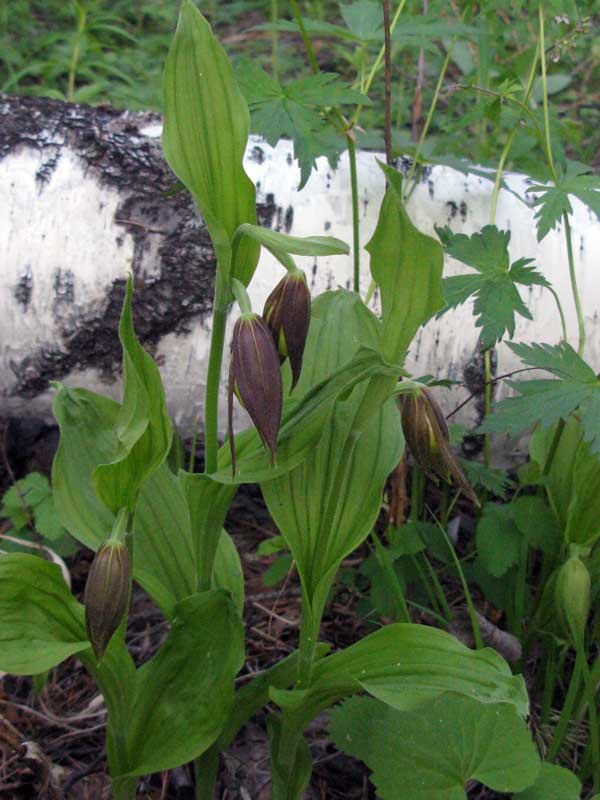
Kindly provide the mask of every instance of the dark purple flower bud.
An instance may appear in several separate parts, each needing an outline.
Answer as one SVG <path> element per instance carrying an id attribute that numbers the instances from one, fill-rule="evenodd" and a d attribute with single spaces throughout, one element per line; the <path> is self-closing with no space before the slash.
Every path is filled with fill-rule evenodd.
<path id="1" fill-rule="evenodd" d="M 130 580 L 130 562 L 128 550 L 124 544 L 108 541 L 98 549 L 88 575 L 84 596 L 85 615 L 87 634 L 97 659 L 101 659 L 112 637 L 120 625 L 128 605 Z"/>
<path id="2" fill-rule="evenodd" d="M 310 324 L 311 308 L 311 299 L 304 272 L 297 270 L 287 274 L 277 285 L 266 300 L 263 316 L 273 336 L 280 357 L 282 361 L 289 357 L 293 380 L 292 388 L 297 384 L 301 372 L 304 350 Z"/>
<path id="3" fill-rule="evenodd" d="M 229 383 L 229 413 L 230 441 L 233 468 L 235 473 L 235 463 L 234 440 L 232 429 L 232 420 L 233 392 L 238 397 L 250 416 L 264 444 L 274 461 L 282 410 L 282 384 L 279 357 L 271 334 L 264 320 L 258 314 L 248 313 L 242 315 L 236 322 L 233 333 Z"/>
<path id="4" fill-rule="evenodd" d="M 417 464 L 425 473 L 431 476 L 436 475 L 449 484 L 453 479 L 473 502 L 479 507 L 479 501 L 451 449 L 448 427 L 440 407 L 428 389 L 422 389 L 419 394 L 402 394 L 399 398 L 402 428 L 408 448 Z"/>

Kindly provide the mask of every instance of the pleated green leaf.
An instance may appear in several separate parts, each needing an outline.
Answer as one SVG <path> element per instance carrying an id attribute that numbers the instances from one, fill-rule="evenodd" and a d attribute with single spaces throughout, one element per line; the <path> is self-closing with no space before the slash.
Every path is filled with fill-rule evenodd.
<path id="1" fill-rule="evenodd" d="M 35 556 L 24 554 L 9 554 L 0 557 L 0 670 L 18 675 L 36 675 L 57 665 L 70 656 L 90 648 L 85 629 L 83 607 L 72 595 L 58 566 Z"/>
<path id="2" fill-rule="evenodd" d="M 241 223 L 256 224 L 255 188 L 243 168 L 243 159 L 249 132 L 249 114 L 247 105 L 238 86 L 227 55 L 213 34 L 209 24 L 190 0 L 183 0 L 178 25 L 167 59 L 164 80 L 164 112 L 163 149 L 170 167 L 192 194 L 207 225 L 217 256 L 218 262 L 227 282 L 232 275 L 248 285 L 258 261 L 259 245 L 250 238 L 245 238 L 238 250 L 235 266 L 231 262 L 231 246 L 234 233 Z"/>
<path id="3" fill-rule="evenodd" d="M 236 240 L 241 241 L 247 237 L 257 242 L 271 252 L 282 264 L 288 268 L 295 265 L 289 254 L 307 256 L 315 256 L 345 254 L 349 254 L 349 246 L 344 242 L 333 237 L 312 236 L 303 238 L 291 236 L 255 225 L 244 224 L 238 229 Z M 234 255 L 234 261 L 238 260 Z"/>
<path id="4" fill-rule="evenodd" d="M 136 677 L 136 689 L 131 704 L 130 720 L 127 733 L 127 775 L 138 775 L 172 768 L 196 758 L 216 740 L 228 719 L 233 706 L 234 680 L 243 656 L 243 627 L 238 613 L 228 593 L 222 590 L 211 590 L 185 599 L 177 605 L 175 616 L 169 635 L 155 656 L 140 668 Z"/>
<path id="5" fill-rule="evenodd" d="M 388 187 L 382 203 L 376 229 L 366 248 L 371 257 L 370 265 L 372 277 L 380 287 L 383 311 L 383 353 L 388 360 L 400 363 L 404 361 L 409 345 L 420 326 L 445 305 L 442 289 L 443 250 L 439 242 L 419 231 L 413 224 L 405 210 L 402 195 L 402 176 L 394 169 L 380 163 L 388 182 Z"/>
<path id="6" fill-rule="evenodd" d="M 364 430 L 356 431 L 356 420 L 369 391 L 368 381 L 343 394 L 335 405 L 331 418 L 301 464 L 280 478 L 262 484 L 263 493 L 269 509 L 295 559 L 310 612 L 311 606 L 315 620 L 319 618 L 331 583 L 341 560 L 367 536 L 379 512 L 384 484 L 389 474 L 400 459 L 404 445 L 398 409 L 394 401 L 388 401 L 372 414 Z M 380 339 L 380 323 L 355 293 L 341 290 L 320 295 L 314 303 L 302 374 L 297 390 L 300 394 L 353 358 L 362 346 L 378 348 Z M 394 387 L 397 378 L 392 371 L 388 379 Z"/>
<path id="7" fill-rule="evenodd" d="M 366 691 L 386 704 L 403 711 L 411 710 L 445 692 L 454 692 L 473 698 L 482 703 L 503 703 L 511 705 L 520 716 L 525 717 L 528 712 L 528 696 L 522 677 L 513 675 L 507 663 L 495 651 L 488 648 L 476 651 L 468 648 L 454 637 L 439 629 L 423 625 L 397 623 L 383 628 L 341 651 L 318 661 L 314 668 L 310 690 L 271 693 L 272 698 L 285 709 L 298 713 L 305 719 L 310 720 L 323 709 L 354 693 Z"/>
<path id="8" fill-rule="evenodd" d="M 165 460 L 170 450 L 172 438 L 172 426 L 166 407 L 164 392 L 159 371 L 153 359 L 140 345 L 134 331 L 131 308 L 133 289 L 132 278 L 129 276 L 119 328 L 119 337 L 123 350 L 123 400 L 116 419 L 113 442 L 115 450 L 109 463 L 101 464 L 94 470 L 93 477 L 94 488 L 102 501 L 115 514 L 125 506 L 133 513 L 141 485 Z"/>

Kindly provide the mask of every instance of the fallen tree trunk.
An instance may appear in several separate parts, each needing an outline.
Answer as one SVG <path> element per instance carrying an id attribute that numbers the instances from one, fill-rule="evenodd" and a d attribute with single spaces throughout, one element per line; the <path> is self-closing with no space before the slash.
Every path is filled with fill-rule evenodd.
<path id="1" fill-rule="evenodd" d="M 0 236 L 3 248 L 3 278 L 1 290 L 0 415 L 35 415 L 49 420 L 52 391 L 49 382 L 57 380 L 120 397 L 120 351 L 116 330 L 127 272 L 135 276 L 135 326 L 141 341 L 155 356 L 163 374 L 169 406 L 177 423 L 187 432 L 202 411 L 209 342 L 215 262 L 207 231 L 186 191 L 171 193 L 177 182 L 161 156 L 159 116 L 119 111 L 105 106 L 93 108 L 37 98 L 0 97 L 0 190 L 4 200 L 0 213 Z M 335 172 L 322 159 L 303 192 L 297 192 L 299 174 L 289 141 L 272 148 L 253 137 L 247 147 L 245 167 L 256 185 L 260 224 L 299 236 L 327 234 L 352 242 L 350 179 L 346 155 Z M 446 409 L 483 388 L 482 367 L 471 309 L 468 305 L 429 323 L 417 336 L 406 364 L 415 375 L 431 374 L 465 382 L 446 399 Z M 435 236 L 434 226 L 448 224 L 456 231 L 472 233 L 488 222 L 492 183 L 479 176 L 439 167 L 426 169 L 407 207 L 416 226 Z M 496 219 L 499 227 L 512 230 L 512 258 L 532 257 L 563 299 L 570 334 L 576 333 L 576 319 L 570 293 L 565 244 L 559 229 L 538 245 L 532 210 L 508 191 L 501 191 Z M 574 198 L 573 231 L 577 272 L 589 333 L 586 356 L 600 369 L 597 309 L 600 305 L 596 258 L 600 248 L 600 223 Z M 532 323 L 519 318 L 515 339 L 555 342 L 560 338 L 559 320 L 551 294 L 535 286 L 524 299 L 535 318 Z M 359 153 L 361 245 L 367 242 L 374 229 L 385 184 L 373 153 Z M 351 283 L 352 257 L 303 259 L 313 294 Z M 282 274 L 281 268 L 266 253 L 249 289 L 257 310 Z M 519 364 L 507 347 L 498 348 L 496 370 L 503 374 Z M 474 421 L 482 414 L 482 404 L 475 402 L 466 407 L 461 421 Z M 361 290 L 365 293 L 369 283 L 368 255 L 361 251 Z M 523 196 L 528 182 L 521 176 L 509 177 L 510 188 Z M 449 274 L 463 269 L 450 263 Z"/>

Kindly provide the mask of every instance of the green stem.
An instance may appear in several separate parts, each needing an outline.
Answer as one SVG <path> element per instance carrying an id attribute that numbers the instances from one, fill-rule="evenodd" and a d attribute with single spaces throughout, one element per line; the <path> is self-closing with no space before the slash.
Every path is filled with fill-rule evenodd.
<path id="1" fill-rule="evenodd" d="M 547 76 L 545 52 L 544 13 L 542 0 L 538 0 L 539 36 L 539 44 L 541 60 L 541 71 L 543 95 L 544 130 L 546 154 L 547 159 L 554 183 L 558 184 L 558 179 L 554 164 L 552 148 L 547 83 Z M 584 319 L 577 282 L 574 261 L 572 243 L 572 237 L 568 213 L 564 212 L 562 216 L 564 225 L 571 286 L 578 322 L 578 354 L 582 357 L 585 347 L 585 330 Z"/>
<path id="2" fill-rule="evenodd" d="M 491 359 L 490 350 L 488 349 L 484 353 L 485 369 L 485 418 L 487 419 L 491 413 Z M 490 437 L 489 433 L 485 433 L 484 438 L 484 462 L 486 467 L 489 467 L 490 463 Z"/>
<path id="3" fill-rule="evenodd" d="M 221 271 L 217 269 L 215 292 L 213 308 L 212 329 L 205 399 L 205 473 L 209 474 L 216 471 L 217 467 L 218 439 L 218 409 L 220 377 L 225 339 L 225 334 L 229 301 L 229 293 L 223 280 Z"/>
<path id="4" fill-rule="evenodd" d="M 571 288 L 576 310 L 578 323 L 578 355 L 582 357 L 585 347 L 585 340 L 586 336 L 585 331 L 584 317 L 578 287 L 573 254 L 571 229 L 568 215 L 565 211 L 563 214 L 563 220 L 565 231 Z"/>
<path id="5" fill-rule="evenodd" d="M 557 674 L 557 657 L 556 648 L 551 645 L 551 649 L 547 656 L 546 667 L 545 669 L 542 702 L 541 721 L 542 725 L 547 725 L 549 721 L 552 707 L 552 703 Z"/>
<path id="6" fill-rule="evenodd" d="M 353 236 L 353 288 L 356 293 L 360 293 L 360 234 L 358 184 L 357 174 L 356 145 L 351 132 L 347 132 L 346 137 L 347 141 L 351 184 L 352 208 Z"/>
<path id="7" fill-rule="evenodd" d="M 394 569 L 392 560 L 388 551 L 382 543 L 373 529 L 371 535 L 375 545 L 375 553 L 376 559 L 379 565 L 387 579 L 388 587 L 392 594 L 395 601 L 396 611 L 396 621 L 401 622 L 410 622 L 410 617 L 404 592 L 397 575 Z"/>
<path id="8" fill-rule="evenodd" d="M 68 75 L 67 98 L 68 102 L 74 102 L 74 97 L 76 74 L 77 67 L 79 59 L 82 39 L 85 33 L 86 17 L 87 16 L 85 6 L 80 3 L 76 3 L 75 7 L 77 16 L 77 29 L 74 48 L 71 56 Z"/>
<path id="9" fill-rule="evenodd" d="M 216 779 L 218 774 L 220 759 L 220 754 L 217 748 L 211 747 L 194 761 L 195 793 L 195 800 L 214 800 Z"/>
<path id="10" fill-rule="evenodd" d="M 580 653 L 577 653 L 576 660 L 559 721 L 556 727 L 552 741 L 546 757 L 546 761 L 553 761 L 560 752 L 571 718 L 577 695 L 581 681 L 583 667 Z"/>
<path id="11" fill-rule="evenodd" d="M 592 677 L 582 642 L 580 641 L 577 648 L 579 658 L 581 658 L 585 692 L 588 708 L 588 715 L 590 727 L 590 749 L 592 761 L 593 787 L 596 794 L 600 792 L 600 733 L 595 695 L 596 691 L 596 685 Z"/>
<path id="12" fill-rule="evenodd" d="M 278 80 L 279 74 L 278 43 L 278 31 L 274 28 L 271 35 L 271 61 L 272 75 L 275 80 Z M 271 0 L 271 22 L 274 27 L 277 23 L 279 18 L 278 0 Z"/>
<path id="13" fill-rule="evenodd" d="M 430 512 L 445 540 L 457 571 L 458 576 L 462 586 L 466 601 L 472 629 L 476 649 L 483 649 L 483 643 L 480 628 L 472 598 L 463 570 L 453 545 L 443 527 L 430 509 Z"/>
<path id="14" fill-rule="evenodd" d="M 492 197 L 490 213 L 490 224 L 494 224 L 496 215 L 497 205 L 505 164 L 517 133 L 520 127 L 520 118 L 516 123 L 511 132 L 503 149 L 499 162 L 496 173 Z M 540 46 L 538 42 L 531 66 L 523 99 L 524 104 L 528 103 L 535 80 L 540 50 Z"/>
<path id="15" fill-rule="evenodd" d="M 241 314 L 252 314 L 252 308 L 250 299 L 245 287 L 239 280 L 234 278 L 232 281 L 232 293 L 240 308 Z"/>
<path id="16" fill-rule="evenodd" d="M 311 41 L 306 30 L 302 16 L 296 0 L 291 0 L 291 4 L 294 17 L 299 28 L 300 32 L 312 69 L 315 74 L 319 72 L 320 70 Z"/>
<path id="17" fill-rule="evenodd" d="M 558 422 L 542 472 L 542 476 L 546 477 L 550 472 L 553 462 L 561 437 L 566 425 L 565 421 L 562 417 Z"/>
<path id="18" fill-rule="evenodd" d="M 453 40 L 442 66 L 423 128 L 420 134 L 416 149 L 413 158 L 410 169 L 407 175 L 406 182 L 408 189 L 405 199 L 409 200 L 417 184 L 415 173 L 418 165 L 422 148 L 433 118 L 445 76 L 447 70 L 450 62 L 455 39 Z"/>

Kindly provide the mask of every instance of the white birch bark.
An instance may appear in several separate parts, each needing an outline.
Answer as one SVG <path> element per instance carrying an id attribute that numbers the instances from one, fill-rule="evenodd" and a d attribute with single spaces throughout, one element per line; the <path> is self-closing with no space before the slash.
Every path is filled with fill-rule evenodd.
<path id="1" fill-rule="evenodd" d="M 52 379 L 120 397 L 120 356 L 116 329 L 126 274 L 135 275 L 135 317 L 138 336 L 157 358 L 164 379 L 170 411 L 184 432 L 189 432 L 196 417 L 202 414 L 210 335 L 210 314 L 215 262 L 206 231 L 185 191 L 165 198 L 163 194 L 176 184 L 161 156 L 159 118 L 100 107 L 93 109 L 46 100 L 5 96 L 0 99 L 0 245 L 3 258 L 0 292 L 0 414 L 51 417 Z M 323 158 L 305 188 L 298 193 L 299 174 L 289 142 L 282 141 L 275 149 L 252 137 L 246 153 L 245 167 L 257 187 L 260 223 L 297 236 L 331 235 L 352 243 L 351 195 L 347 153 L 334 172 Z M 406 367 L 416 376 L 428 374 L 464 382 L 465 386 L 443 393 L 446 411 L 482 385 L 482 365 L 478 353 L 478 335 L 469 304 L 423 327 L 412 345 Z M 448 224 L 456 232 L 474 233 L 489 221 L 492 182 L 444 167 L 427 170 L 407 205 L 416 227 L 435 237 L 434 226 Z M 577 320 L 570 290 L 564 233 L 560 228 L 537 243 L 533 209 L 506 191 L 500 193 L 495 224 L 511 231 L 510 257 L 531 257 L 562 298 L 571 343 L 576 345 Z M 598 255 L 600 251 L 600 222 L 574 197 L 572 226 L 576 268 L 588 332 L 586 357 L 600 370 Z M 562 334 L 553 295 L 539 286 L 521 293 L 533 316 L 533 323 L 518 317 L 515 341 L 558 342 Z M 374 230 L 385 183 L 373 153 L 358 153 L 361 246 L 366 243 Z M 351 256 L 297 260 L 306 271 L 313 295 L 331 288 L 352 286 Z M 264 252 L 249 292 L 258 311 L 283 270 Z M 517 367 L 519 362 L 504 344 L 497 349 L 495 372 L 501 375 Z M 457 419 L 472 424 L 482 415 L 482 397 L 467 406 Z M 361 292 L 365 295 L 370 281 L 368 253 L 361 249 Z M 527 179 L 513 174 L 507 178 L 511 190 L 524 197 Z M 448 262 L 446 275 L 469 270 Z M 225 410 L 225 383 L 221 393 Z"/>

